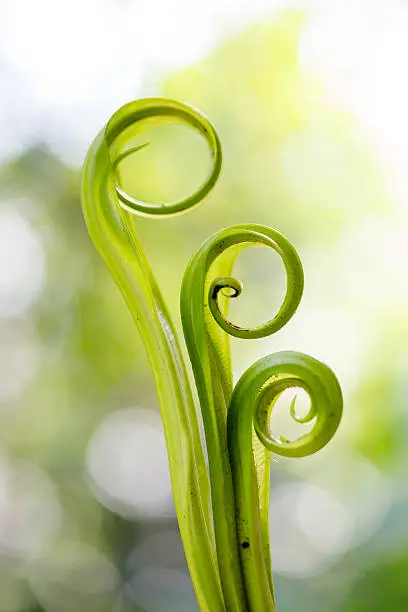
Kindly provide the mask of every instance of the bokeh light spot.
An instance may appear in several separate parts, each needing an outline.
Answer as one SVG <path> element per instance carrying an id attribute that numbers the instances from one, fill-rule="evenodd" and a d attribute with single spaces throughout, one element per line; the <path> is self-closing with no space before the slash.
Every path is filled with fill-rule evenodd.
<path id="1" fill-rule="evenodd" d="M 26 219 L 14 209 L 7 207 L 0 210 L 0 318 L 22 315 L 32 304 L 40 293 L 44 282 L 45 272 L 45 263 L 42 245 L 37 235 Z"/>
<path id="2" fill-rule="evenodd" d="M 131 408 L 121 410 L 109 416 L 100 426 L 93 436 L 88 446 L 87 465 L 92 485 L 98 499 L 111 510 L 125 516 L 147 516 L 155 518 L 173 516 L 174 513 L 165 441 L 160 416 L 155 412 L 138 408 Z"/>

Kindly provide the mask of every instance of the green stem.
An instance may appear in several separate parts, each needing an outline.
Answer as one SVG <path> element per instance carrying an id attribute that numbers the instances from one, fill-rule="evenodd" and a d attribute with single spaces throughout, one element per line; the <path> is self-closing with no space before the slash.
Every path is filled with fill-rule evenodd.
<path id="1" fill-rule="evenodd" d="M 134 230 L 132 215 L 119 207 L 112 172 L 110 142 L 105 129 L 94 141 L 85 162 L 82 185 L 82 199 L 84 215 L 90 236 L 116 282 L 128 306 L 137 325 L 148 354 L 159 398 L 168 453 L 171 478 L 174 493 L 176 510 L 187 561 L 201 610 L 208 612 L 223 612 L 225 608 L 221 590 L 212 529 L 212 520 L 209 512 L 210 502 L 208 477 L 194 403 L 180 348 L 172 324 L 140 243 Z M 138 108 L 127 108 L 129 122 Z"/>
<path id="2" fill-rule="evenodd" d="M 342 413 L 342 395 L 337 379 L 327 366 L 307 355 L 291 351 L 286 351 L 267 356 L 257 362 L 244 373 L 234 390 L 228 414 L 228 445 L 232 469 L 237 513 L 237 525 L 241 560 L 250 612 L 262 612 L 275 609 L 274 596 L 270 588 L 270 578 L 267 568 L 260 524 L 259 503 L 254 462 L 252 452 L 252 423 L 260 439 L 268 450 L 283 456 L 302 457 L 318 451 L 331 439 L 339 424 Z M 295 387 L 304 388 L 311 400 L 311 408 L 307 416 L 299 419 L 292 413 L 299 422 L 314 422 L 311 431 L 292 442 L 274 437 L 269 428 L 270 413 L 276 400 L 283 391 Z"/>
<path id="3" fill-rule="evenodd" d="M 294 247 L 276 230 L 253 224 L 239 225 L 220 231 L 205 242 L 188 265 L 182 284 L 180 306 L 184 335 L 193 371 L 203 419 L 209 467 L 208 473 L 194 402 L 179 343 L 166 307 L 133 225 L 133 214 L 157 216 L 179 213 L 199 204 L 215 185 L 221 169 L 221 149 L 217 134 L 206 118 L 186 105 L 169 100 L 149 99 L 130 103 L 118 110 L 91 146 L 84 166 L 82 186 L 83 211 L 90 236 L 116 282 L 136 322 L 150 360 L 159 399 L 167 447 L 176 511 L 187 560 L 201 612 L 276 612 L 271 569 L 269 530 L 270 453 L 298 457 L 315 452 L 329 441 L 338 427 L 342 411 L 341 391 L 334 374 L 324 365 L 310 357 L 295 352 L 277 353 L 264 358 L 248 369 L 233 390 L 229 336 L 245 339 L 261 338 L 276 332 L 288 322 L 298 307 L 303 291 L 303 269 Z M 206 139 L 212 154 L 212 165 L 208 177 L 195 193 L 183 200 L 167 205 L 155 205 L 138 200 L 124 191 L 119 178 L 121 160 L 147 146 L 134 140 L 152 126 L 169 121 L 182 121 L 198 131 Z M 279 311 L 270 321 L 253 329 L 240 328 L 227 319 L 228 301 L 242 293 L 242 284 L 231 276 L 236 257 L 243 249 L 255 245 L 271 247 L 282 257 L 287 277 L 286 295 Z M 311 409 L 303 419 L 296 415 L 294 401 L 290 407 L 290 414 L 298 423 L 313 422 L 312 431 L 293 442 L 274 438 L 269 429 L 269 418 L 276 399 L 288 387 L 302 387 L 311 397 Z"/>
<path id="4" fill-rule="evenodd" d="M 235 517 L 236 509 L 226 431 L 227 410 L 231 397 L 231 387 L 227 372 L 231 371 L 229 348 L 225 343 L 225 333 L 243 338 L 256 338 L 268 335 L 281 328 L 295 312 L 301 298 L 303 287 L 303 274 L 301 265 L 295 250 L 281 234 L 263 226 L 250 224 L 235 226 L 219 232 L 205 242 L 188 266 L 183 281 L 181 292 L 181 311 L 184 334 L 191 361 L 199 395 L 205 430 L 209 465 L 216 544 L 220 573 L 227 609 L 239 612 L 246 609 L 245 588 L 241 569 Z M 226 304 L 220 309 L 218 299 L 222 291 L 231 288 L 230 297 L 236 297 L 241 291 L 240 283 L 229 277 L 236 257 L 243 249 L 255 245 L 270 246 L 282 256 L 288 275 L 286 298 L 278 314 L 270 322 L 251 330 L 237 327 L 226 319 Z M 266 461 L 259 468 L 264 488 L 269 480 L 269 465 Z M 264 511 L 262 520 L 266 538 L 267 532 L 269 504 Z"/>

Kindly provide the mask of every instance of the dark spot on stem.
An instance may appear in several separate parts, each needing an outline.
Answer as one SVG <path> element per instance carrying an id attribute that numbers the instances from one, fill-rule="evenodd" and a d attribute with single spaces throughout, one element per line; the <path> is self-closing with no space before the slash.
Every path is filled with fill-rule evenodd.
<path id="1" fill-rule="evenodd" d="M 243 549 L 247 549 L 251 546 L 250 545 L 249 541 L 245 541 L 241 543 L 243 544 L 241 545 Z"/>

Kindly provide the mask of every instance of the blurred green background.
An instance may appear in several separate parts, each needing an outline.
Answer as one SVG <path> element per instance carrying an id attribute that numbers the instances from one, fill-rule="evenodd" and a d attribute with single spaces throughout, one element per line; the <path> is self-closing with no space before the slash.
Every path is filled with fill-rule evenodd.
<path id="1" fill-rule="evenodd" d="M 221 180 L 208 200 L 192 213 L 166 220 L 136 219 L 136 224 L 178 328 L 178 291 L 185 265 L 204 239 L 216 230 L 234 223 L 259 222 L 280 229 L 297 247 L 305 268 L 305 295 L 296 317 L 278 335 L 259 341 L 232 341 L 236 377 L 257 358 L 279 349 L 305 351 L 333 367 L 346 397 L 343 423 L 333 443 L 313 458 L 273 461 L 271 507 L 272 550 L 279 612 L 400 612 L 408 610 L 408 405 L 408 283 L 406 269 L 408 262 L 408 144 L 406 60 L 408 49 L 408 4 L 391 0 L 368 2 L 211 1 L 191 5 L 181 0 L 38 2 L 6 0 L 0 47 L 0 612 L 189 612 L 197 609 L 175 521 L 162 429 L 154 387 L 144 351 L 123 301 L 88 238 L 80 208 L 80 165 L 92 138 L 121 104 L 138 97 L 164 95 L 188 102 L 206 113 L 219 131 L 225 159 Z M 159 202 L 190 192 L 209 168 L 205 143 L 185 128 L 172 126 L 149 134 L 150 146 L 125 162 L 124 181 L 129 192 Z M 231 318 L 238 323 L 257 324 L 278 310 L 286 279 L 279 259 L 266 249 L 257 248 L 240 255 L 235 275 L 245 282 L 244 294 L 231 305 Z M 286 401 L 274 415 L 274 426 L 283 434 L 289 427 Z"/>

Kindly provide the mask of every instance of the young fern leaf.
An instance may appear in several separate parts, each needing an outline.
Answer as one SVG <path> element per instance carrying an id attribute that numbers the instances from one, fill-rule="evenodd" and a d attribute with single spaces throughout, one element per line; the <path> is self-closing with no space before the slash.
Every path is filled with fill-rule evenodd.
<path id="1" fill-rule="evenodd" d="M 262 338 L 283 328 L 296 311 L 303 292 L 303 270 L 295 249 L 279 232 L 258 224 L 239 225 L 220 231 L 205 242 L 189 264 L 183 279 L 180 305 L 184 335 L 194 375 L 204 425 L 209 471 L 206 466 L 196 410 L 179 343 L 165 305 L 133 225 L 133 214 L 161 216 L 183 212 L 200 203 L 214 187 L 221 169 L 221 146 L 214 128 L 202 114 L 181 103 L 164 99 L 146 99 L 127 104 L 116 112 L 92 144 L 84 164 L 82 187 L 83 212 L 90 235 L 124 297 L 137 325 L 148 354 L 158 394 L 166 440 L 176 510 L 187 561 L 200 608 L 204 612 L 275 612 L 275 604 L 269 547 L 269 480 L 270 452 L 291 457 L 300 457 L 316 452 L 330 440 L 339 425 L 342 412 L 342 395 L 337 379 L 327 366 L 306 355 L 294 352 L 282 352 L 263 358 L 245 372 L 234 390 L 232 382 L 229 335 L 245 339 Z M 204 184 L 192 196 L 168 205 L 153 205 L 130 196 L 120 185 L 118 166 L 123 159 L 149 143 L 135 146 L 134 139 L 152 126 L 170 121 L 181 121 L 198 131 L 207 140 L 212 156 L 212 168 Z M 287 276 L 287 290 L 281 309 L 269 322 L 254 329 L 239 328 L 227 319 L 228 301 L 242 292 L 241 282 L 231 277 L 234 260 L 242 250 L 253 245 L 270 246 L 282 257 Z M 304 388 L 311 400 L 310 412 L 302 419 L 296 415 L 294 399 L 289 413 L 298 422 L 313 422 L 312 431 L 293 442 L 275 438 L 268 427 L 271 411 L 281 392 L 293 387 Z"/>
<path id="2" fill-rule="evenodd" d="M 214 154 L 213 172 L 198 193 L 187 202 L 186 207 L 199 203 L 215 182 L 221 166 L 221 151 L 217 137 L 210 124 L 197 113 L 181 104 L 152 99 L 133 102 L 120 109 L 96 138 L 90 148 L 84 164 L 82 183 L 82 200 L 83 212 L 90 236 L 123 295 L 137 325 L 148 355 L 158 394 L 166 440 L 175 505 L 185 552 L 200 608 L 207 612 L 222 612 L 226 609 L 219 578 L 210 510 L 209 481 L 194 403 L 179 343 L 165 305 L 133 225 L 133 208 L 142 214 L 162 214 L 163 210 L 128 199 L 120 189 L 115 173 L 118 158 L 127 150 L 144 125 L 146 117 L 159 123 L 174 119 L 182 120 L 204 132 Z"/>

